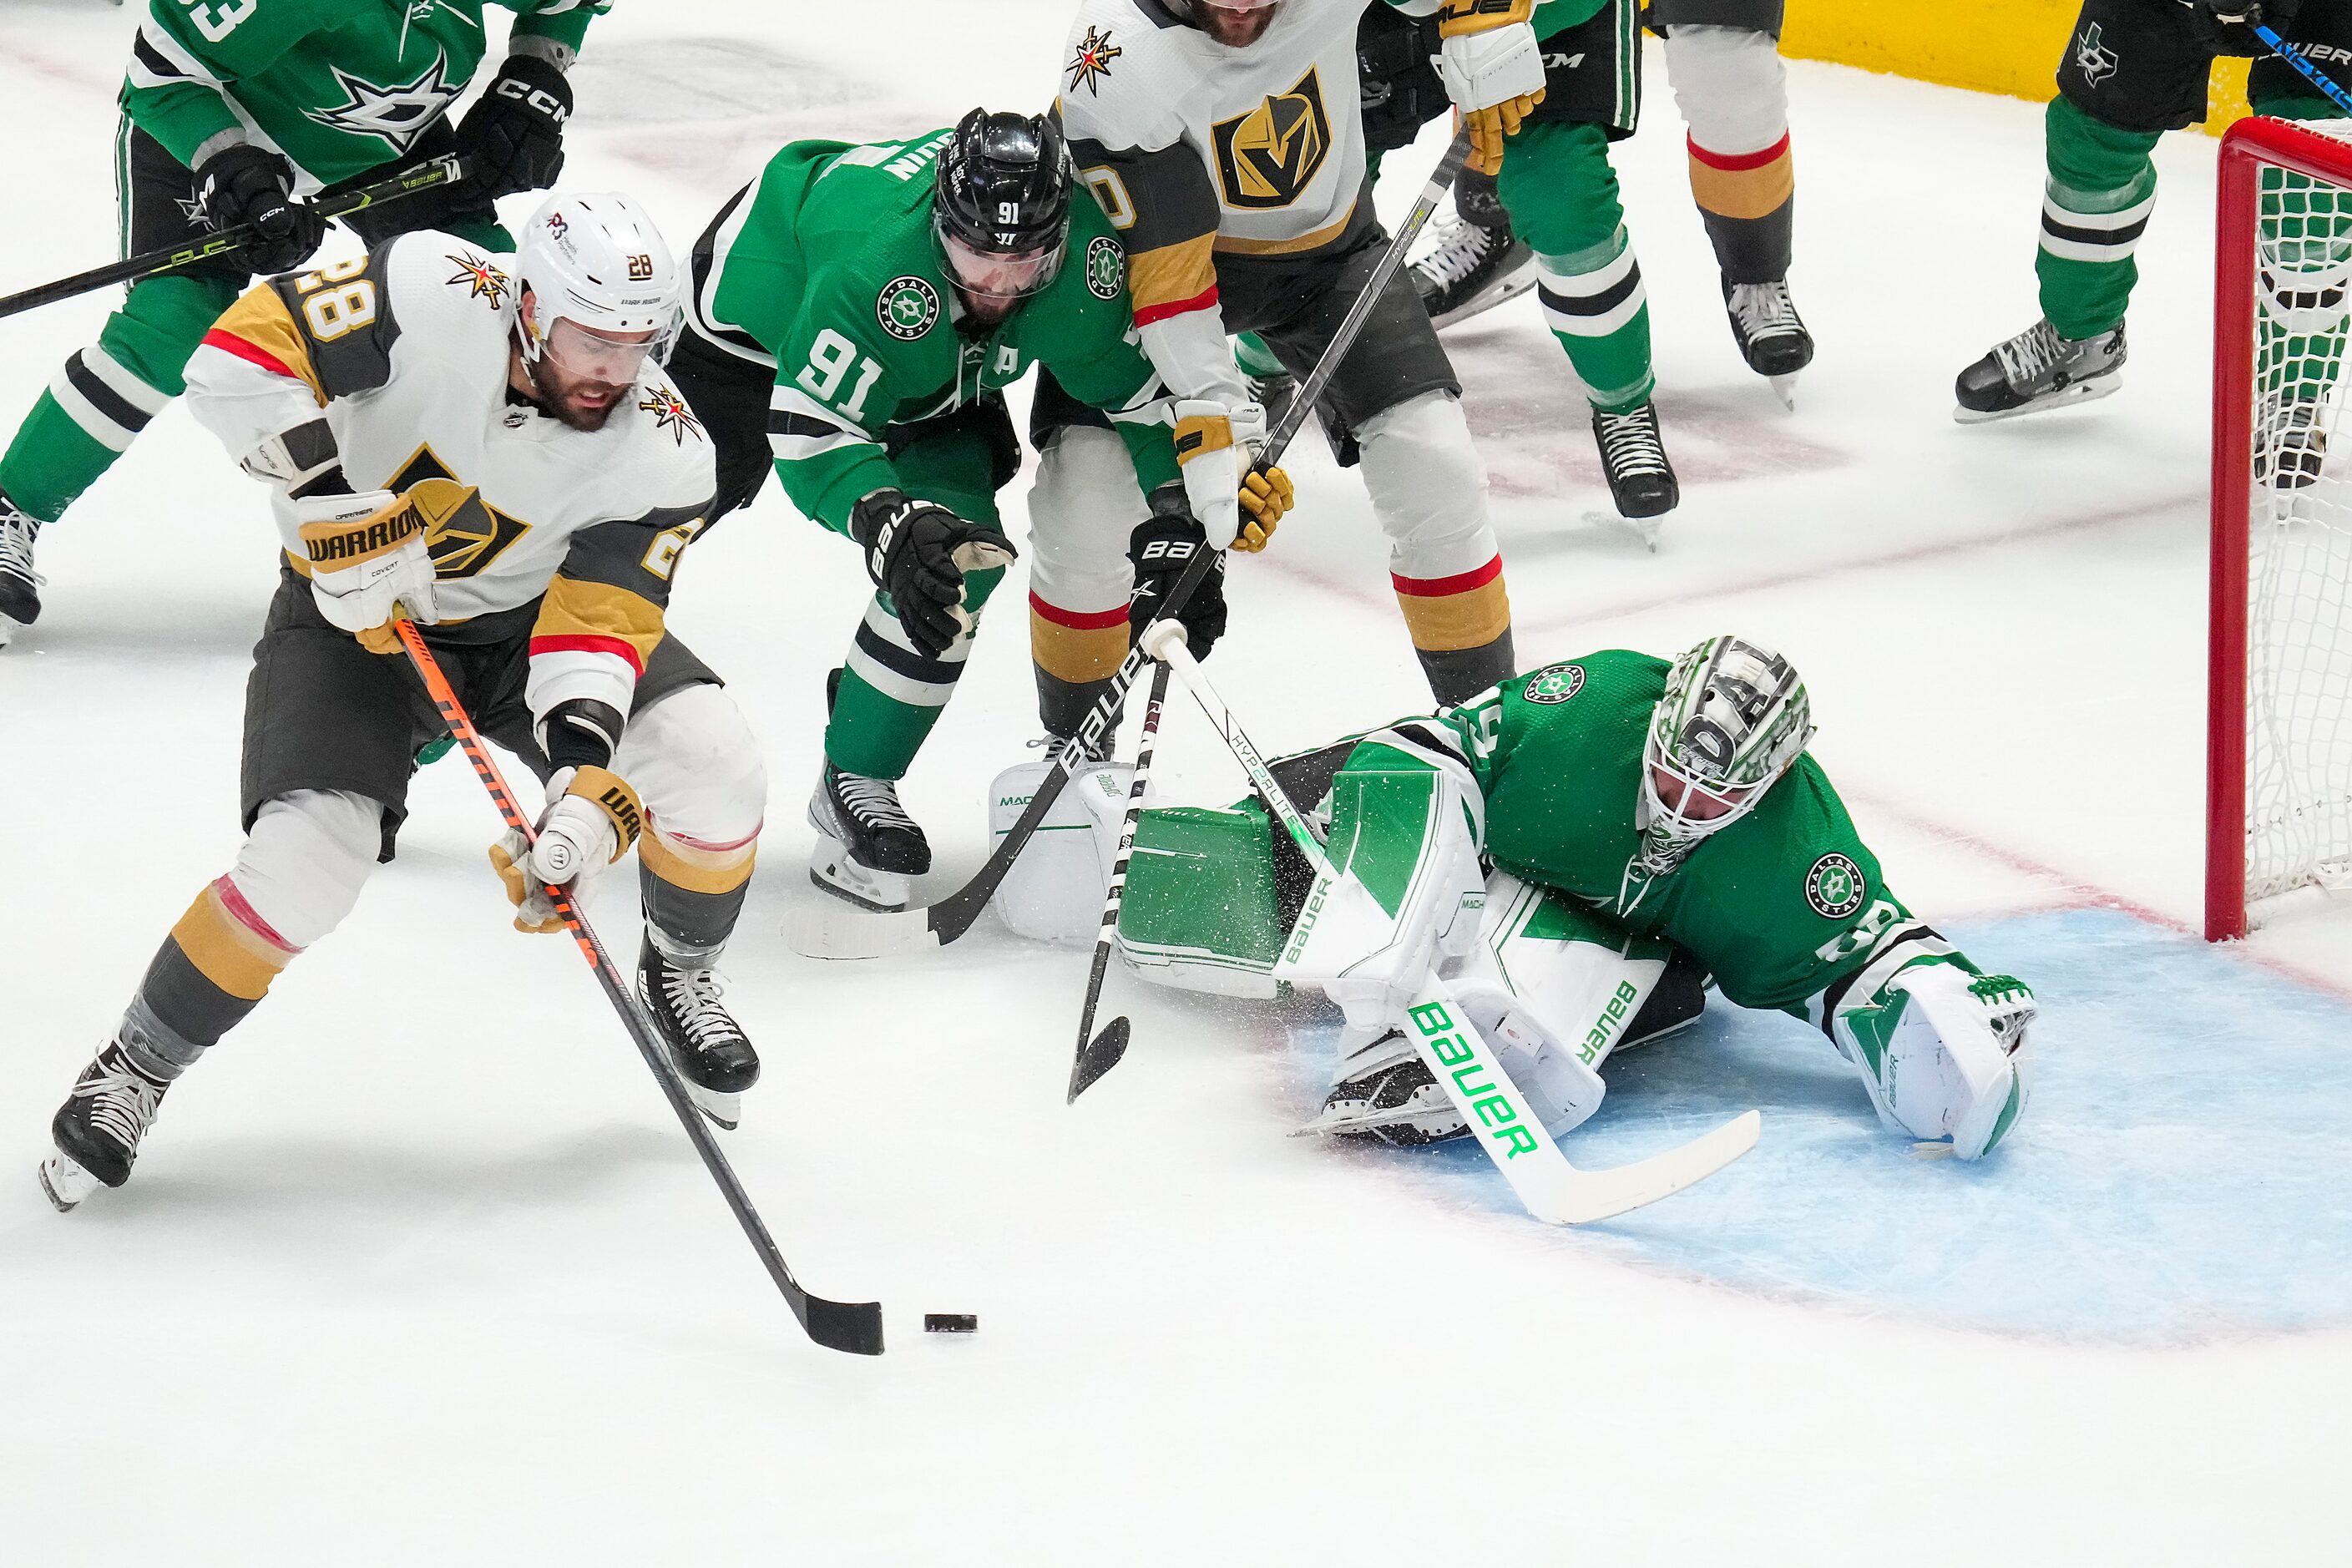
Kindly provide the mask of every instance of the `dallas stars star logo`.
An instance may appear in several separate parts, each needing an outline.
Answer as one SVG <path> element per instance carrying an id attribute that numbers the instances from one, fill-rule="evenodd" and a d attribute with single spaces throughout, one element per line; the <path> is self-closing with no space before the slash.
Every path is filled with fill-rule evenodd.
<path id="1" fill-rule="evenodd" d="M 1083 84 L 1092 96 L 1099 97 L 1098 80 L 1108 74 L 1110 62 L 1122 55 L 1124 49 L 1112 44 L 1112 34 L 1101 31 L 1090 26 L 1073 59 L 1066 68 L 1069 78 L 1066 90 L 1074 92 Z"/>
<path id="2" fill-rule="evenodd" d="M 349 134 L 378 137 L 398 153 L 406 153 L 444 114 L 464 86 L 448 84 L 446 54 L 437 54 L 435 62 L 412 83 L 386 87 L 368 82 L 338 68 L 331 68 L 348 101 L 335 108 L 308 110 L 309 119 Z"/>
<path id="3" fill-rule="evenodd" d="M 646 388 L 647 396 L 636 405 L 640 410 L 654 414 L 657 430 L 671 430 L 676 444 L 682 447 L 688 433 L 701 437 L 700 423 L 682 398 L 667 385 Z"/>
<path id="4" fill-rule="evenodd" d="M 446 258 L 460 269 L 446 280 L 449 286 L 468 285 L 468 299 L 487 298 L 493 309 L 499 308 L 510 285 L 509 274 L 488 264 L 484 258 L 474 255 L 447 254 Z"/>

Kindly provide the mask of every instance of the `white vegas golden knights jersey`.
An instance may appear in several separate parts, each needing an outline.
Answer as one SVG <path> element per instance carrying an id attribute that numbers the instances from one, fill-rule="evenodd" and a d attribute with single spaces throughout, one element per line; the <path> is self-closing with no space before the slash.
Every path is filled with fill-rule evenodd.
<path id="1" fill-rule="evenodd" d="M 662 634 L 663 611 L 678 553 L 701 528 L 716 487 L 713 449 L 688 405 L 651 364 L 598 432 L 579 431 L 509 394 L 509 349 L 518 291 L 510 257 L 483 251 L 443 232 L 421 231 L 396 237 L 363 258 L 256 284 L 210 331 L 186 371 L 190 409 L 241 461 L 280 437 L 303 468 L 337 458 L 352 489 L 407 492 L 427 517 L 443 626 L 545 602 L 530 631 L 533 710 L 571 696 L 593 696 L 627 713 L 631 688 Z M 281 519 L 289 564 L 307 574 L 302 543 Z"/>

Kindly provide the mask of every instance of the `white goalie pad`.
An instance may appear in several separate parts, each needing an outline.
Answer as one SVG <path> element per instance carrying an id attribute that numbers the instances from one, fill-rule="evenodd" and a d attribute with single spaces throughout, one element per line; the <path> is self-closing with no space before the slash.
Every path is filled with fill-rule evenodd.
<path id="1" fill-rule="evenodd" d="M 1597 1068 L 1619 1045 L 1666 969 L 1669 951 L 1664 942 L 1628 937 L 1585 908 L 1497 870 L 1486 879 L 1486 904 L 1475 944 L 1445 975 L 1465 1013 L 1489 1042 L 1501 1063 L 1555 1139 L 1584 1122 L 1597 1110 L 1604 1090 Z"/>
<path id="2" fill-rule="evenodd" d="M 1070 779 L 995 891 L 992 902 L 1000 918 L 1015 935 L 1066 946 L 1088 946 L 1099 932 L 1105 893 L 1114 864 L 1134 771 L 1132 764 L 1107 763 L 1091 765 Z M 1054 764 L 1050 757 L 1005 769 L 992 784 L 989 795 L 992 847 L 1009 834 Z"/>

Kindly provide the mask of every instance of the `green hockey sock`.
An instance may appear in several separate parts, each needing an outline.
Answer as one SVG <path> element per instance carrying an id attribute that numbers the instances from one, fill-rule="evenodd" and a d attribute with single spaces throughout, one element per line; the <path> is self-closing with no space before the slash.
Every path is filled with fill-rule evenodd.
<path id="1" fill-rule="evenodd" d="M 21 424 L 0 463 L 0 491 L 37 520 L 54 521 L 125 452 L 154 416 L 184 390 L 184 369 L 210 325 L 234 301 L 238 289 L 227 279 L 201 276 L 151 279 L 131 288 L 122 308 L 109 319 L 97 343 L 78 352 L 68 360 Z"/>
<path id="2" fill-rule="evenodd" d="M 1268 345 L 1255 332 L 1242 332 L 1234 339 L 1234 356 L 1237 366 L 1245 376 L 1262 379 L 1288 373 Z"/>
<path id="3" fill-rule="evenodd" d="M 1622 413 L 1645 403 L 1655 389 L 1646 294 L 1627 231 L 1604 131 L 1596 124 L 1528 124 L 1507 145 L 1497 188 L 1517 235 L 1535 251 L 1539 264 L 1538 294 L 1548 324 L 1559 338 L 1595 407 Z"/>
<path id="4" fill-rule="evenodd" d="M 825 755 L 835 767 L 847 773 L 892 780 L 903 778 L 950 697 L 963 670 L 982 607 L 1004 575 L 1003 567 L 966 574 L 965 605 L 973 626 L 934 658 L 913 648 L 885 593 L 873 595 L 846 658 L 824 737 Z"/>
<path id="5" fill-rule="evenodd" d="M 2042 311 L 2063 338 L 2095 337 L 2122 324 L 2137 276 L 2134 254 L 2155 203 L 2156 175 L 2150 154 L 2161 133 L 2122 131 L 2097 121 L 2063 96 L 2053 100 L 2044 117 L 2048 174 L 2036 265 Z"/>

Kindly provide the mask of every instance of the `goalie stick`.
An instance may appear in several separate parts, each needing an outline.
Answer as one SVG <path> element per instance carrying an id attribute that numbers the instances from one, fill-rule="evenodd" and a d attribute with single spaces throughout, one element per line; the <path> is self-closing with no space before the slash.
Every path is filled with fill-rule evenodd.
<path id="1" fill-rule="evenodd" d="M 876 958 L 946 945 L 968 931 L 1082 761 L 1098 753 L 1102 736 L 1117 724 L 1127 694 L 1147 660 L 1138 639 L 1081 726 L 1058 753 L 1023 814 L 971 880 L 948 897 L 929 906 L 893 911 L 862 910 L 839 900 L 805 901 L 785 923 L 788 945 L 805 957 L 834 959 Z M 1467 132 L 1458 134 L 1431 174 L 1411 212 L 1381 256 L 1314 370 L 1271 432 L 1258 467 L 1273 467 L 1283 455 L 1349 353 L 1384 290 L 1471 153 Z M 1171 624 L 1217 560 L 1217 552 L 1204 552 L 1176 580 L 1152 627 Z"/>
<path id="2" fill-rule="evenodd" d="M 855 1354 L 879 1355 L 884 1350 L 882 1314 L 878 1302 L 846 1303 L 813 1296 L 798 1284 L 682 1082 L 644 1008 L 571 895 L 563 888 L 549 888 L 551 901 L 574 939 L 761 1260 L 809 1337 L 820 1345 Z M 431 699 L 490 795 L 506 824 L 530 843 L 537 838 L 534 825 L 520 810 L 501 773 L 415 624 L 403 616 L 393 623 Z"/>
<path id="3" fill-rule="evenodd" d="M 1580 1171 L 1569 1163 L 1433 968 L 1403 1010 L 1412 1044 L 1529 1214 L 1550 1224 L 1570 1225 L 1600 1220 L 1658 1200 L 1704 1179 L 1751 1149 L 1760 1133 L 1760 1113 L 1752 1109 L 1695 1141 L 1631 1165 L 1602 1171 Z M 1140 641 L 1149 653 L 1171 666 L 1306 859 L 1316 877 L 1304 907 L 1314 910 L 1338 878 L 1321 844 L 1182 642 L 1180 629 L 1154 625 Z"/>
<path id="4" fill-rule="evenodd" d="M 160 248 L 0 299 L 0 319 L 117 283 L 138 281 L 223 256 L 261 237 L 254 225 L 245 225 L 175 247 Z M 322 218 L 338 219 L 363 209 L 462 181 L 471 172 L 461 159 L 452 153 L 421 163 L 394 177 L 328 199 L 307 204 Z"/>

